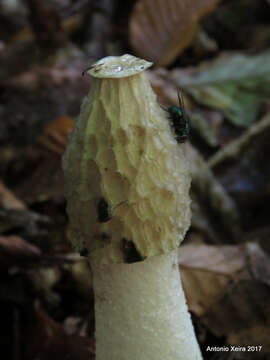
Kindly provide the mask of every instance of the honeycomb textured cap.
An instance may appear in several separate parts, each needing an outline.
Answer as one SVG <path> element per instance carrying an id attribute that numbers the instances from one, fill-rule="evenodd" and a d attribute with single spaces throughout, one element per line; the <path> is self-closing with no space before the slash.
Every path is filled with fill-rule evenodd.
<path id="1" fill-rule="evenodd" d="M 134 76 L 114 79 L 94 79 L 90 92 L 83 104 L 63 160 L 66 193 L 70 223 L 70 238 L 77 249 L 90 251 L 91 262 L 97 259 L 99 263 L 113 263 L 126 262 L 124 240 L 134 245 L 142 258 L 169 252 L 178 246 L 190 225 L 190 200 L 189 196 L 190 178 L 183 145 L 178 145 L 172 133 L 166 113 L 158 104 L 149 82 L 143 73 Z"/>
<path id="2" fill-rule="evenodd" d="M 152 63 L 147 61 L 128 54 L 121 56 L 109 56 L 100 60 L 95 63 L 91 65 L 90 69 L 86 72 L 91 76 L 99 78 L 121 78 L 130 76 L 135 75 L 143 71 L 152 66 Z"/>

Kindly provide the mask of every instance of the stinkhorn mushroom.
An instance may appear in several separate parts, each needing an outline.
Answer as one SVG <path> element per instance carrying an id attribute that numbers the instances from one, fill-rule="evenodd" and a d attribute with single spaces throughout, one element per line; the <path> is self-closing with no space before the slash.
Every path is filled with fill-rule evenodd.
<path id="1" fill-rule="evenodd" d="M 88 256 L 92 268 L 95 299 L 96 360 L 200 360 L 201 356 L 181 285 L 177 256 L 177 249 L 190 224 L 190 200 L 189 196 L 190 178 L 183 150 L 174 137 L 167 114 L 159 105 L 144 71 L 153 64 L 130 55 L 118 57 L 107 57 L 93 64 L 87 73 L 94 77 L 90 92 L 83 104 L 63 160 L 67 206 L 70 222 L 70 237 L 75 248 Z"/>

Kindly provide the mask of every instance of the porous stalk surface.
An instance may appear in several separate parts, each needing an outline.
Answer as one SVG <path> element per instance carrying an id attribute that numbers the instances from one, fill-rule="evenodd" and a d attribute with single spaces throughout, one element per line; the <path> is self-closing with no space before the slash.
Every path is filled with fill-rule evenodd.
<path id="1" fill-rule="evenodd" d="M 177 251 L 165 255 L 155 256 L 142 262 L 131 264 L 113 264 L 97 267 L 94 271 L 96 329 L 96 360 L 201 360 L 200 351 L 194 333 L 181 284 L 177 259 Z"/>

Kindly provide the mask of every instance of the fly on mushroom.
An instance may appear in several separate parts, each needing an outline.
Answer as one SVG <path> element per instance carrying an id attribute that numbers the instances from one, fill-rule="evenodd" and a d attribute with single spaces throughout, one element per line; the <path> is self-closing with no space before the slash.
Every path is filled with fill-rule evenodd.
<path id="1" fill-rule="evenodd" d="M 181 92 L 180 93 L 178 89 L 177 94 L 178 94 L 179 106 L 172 106 L 167 109 L 163 109 L 169 113 L 169 117 L 170 123 L 174 131 L 176 140 L 179 143 L 184 143 L 187 139 L 189 135 L 190 131 L 189 122 L 188 117 L 185 110 L 183 99 Z"/>

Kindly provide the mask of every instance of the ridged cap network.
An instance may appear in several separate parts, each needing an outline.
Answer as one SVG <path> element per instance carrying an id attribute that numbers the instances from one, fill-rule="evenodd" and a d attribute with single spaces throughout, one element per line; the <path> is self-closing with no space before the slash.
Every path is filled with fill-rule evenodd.
<path id="1" fill-rule="evenodd" d="M 127 54 L 121 57 L 107 57 L 92 65 L 88 73 L 94 77 L 89 95 L 85 99 L 64 156 L 63 165 L 65 176 L 65 190 L 68 201 L 68 211 L 70 223 L 70 237 L 76 249 L 89 251 L 91 260 L 100 263 L 125 263 L 123 240 L 132 243 L 143 258 L 165 253 L 177 248 L 190 225 L 190 200 L 189 196 L 190 176 L 182 145 L 177 144 L 165 112 L 159 105 L 144 71 L 152 64 Z"/>

